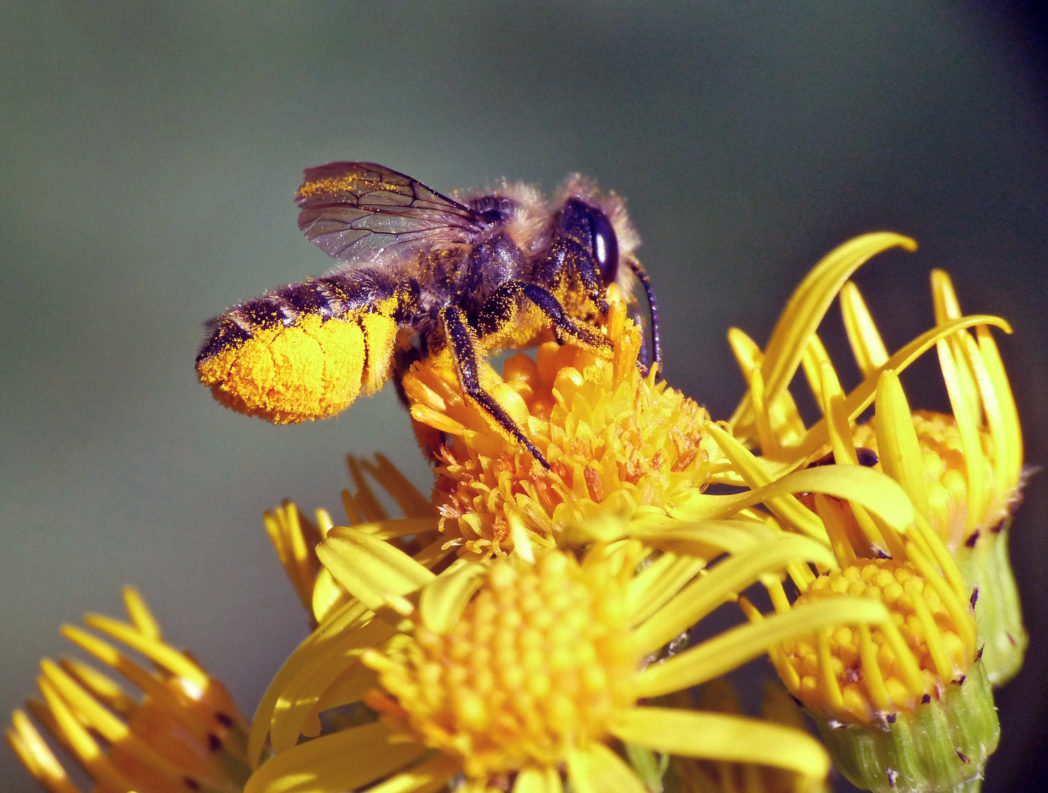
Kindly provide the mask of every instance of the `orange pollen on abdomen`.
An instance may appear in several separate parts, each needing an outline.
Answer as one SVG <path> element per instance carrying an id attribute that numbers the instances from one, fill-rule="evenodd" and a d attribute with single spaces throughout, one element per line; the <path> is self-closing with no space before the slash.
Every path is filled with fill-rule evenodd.
<path id="1" fill-rule="evenodd" d="M 252 329 L 248 338 L 214 345 L 218 351 L 197 361 L 197 372 L 202 383 L 210 387 L 216 399 L 238 412 L 263 418 L 274 423 L 293 423 L 332 416 L 344 410 L 364 390 L 369 393 L 377 389 L 387 379 L 397 325 L 389 315 L 375 312 L 355 312 L 342 319 L 325 319 L 316 315 L 303 316 L 290 326 L 281 325 Z"/>

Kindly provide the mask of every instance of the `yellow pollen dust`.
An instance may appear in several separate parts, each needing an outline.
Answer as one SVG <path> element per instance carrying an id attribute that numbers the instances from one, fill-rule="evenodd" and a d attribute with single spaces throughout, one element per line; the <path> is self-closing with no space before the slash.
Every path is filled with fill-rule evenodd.
<path id="1" fill-rule="evenodd" d="M 468 777 L 476 778 L 513 772 L 528 767 L 551 767 L 563 763 L 573 747 L 605 739 L 612 716 L 634 704 L 634 684 L 639 658 L 628 629 L 624 584 L 614 577 L 593 575 L 567 554 L 549 553 L 532 566 L 506 557 L 496 560 L 460 619 L 443 634 L 426 629 L 424 615 L 416 623 L 413 635 L 384 655 L 373 651 L 365 655 L 365 662 L 377 670 L 383 691 L 372 692 L 367 702 L 386 716 L 395 729 L 428 746 L 458 757 Z"/>
<path id="2" fill-rule="evenodd" d="M 962 637 L 953 615 L 931 585 L 923 579 L 911 563 L 884 559 L 859 559 L 855 564 L 816 578 L 806 592 L 799 597 L 796 604 L 845 596 L 871 597 L 885 604 L 892 616 L 892 623 L 884 626 L 844 626 L 784 643 L 775 654 L 781 677 L 792 694 L 808 708 L 828 718 L 850 723 L 870 724 L 889 714 L 914 710 L 926 696 L 936 700 L 944 694 L 946 685 L 964 677 L 975 659 Z M 961 617 L 971 619 L 966 610 Z"/>
<path id="3" fill-rule="evenodd" d="M 930 411 L 913 411 L 912 420 L 920 446 L 929 504 L 929 518 L 932 528 L 953 552 L 967 540 L 973 526 L 986 531 L 994 528 L 1008 516 L 1014 492 L 997 492 L 1005 483 L 992 481 L 994 465 L 979 466 L 991 480 L 984 484 L 994 495 L 985 515 L 968 516 L 969 486 L 966 461 L 959 428 L 953 416 Z M 875 417 L 871 422 L 855 427 L 854 445 L 871 449 L 879 454 L 875 432 Z M 979 435 L 983 452 L 987 460 L 992 460 L 995 453 L 990 432 L 980 428 Z"/>
<path id="4" fill-rule="evenodd" d="M 401 186 L 373 179 L 359 173 L 350 173 L 334 177 L 328 177 L 304 183 L 297 192 L 297 196 L 301 198 L 322 197 L 341 192 L 360 193 L 362 187 L 366 188 L 371 191 L 379 191 L 391 193 L 397 193 L 403 190 Z"/>

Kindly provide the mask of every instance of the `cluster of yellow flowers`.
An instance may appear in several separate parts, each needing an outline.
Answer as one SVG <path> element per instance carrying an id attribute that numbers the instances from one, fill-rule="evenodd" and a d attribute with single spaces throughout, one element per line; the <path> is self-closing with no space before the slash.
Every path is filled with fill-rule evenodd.
<path id="1" fill-rule="evenodd" d="M 191 657 L 168 646 L 137 595 L 127 592 L 130 624 L 90 616 L 87 624 L 144 656 L 150 668 L 77 627 L 65 634 L 141 691 L 141 697 L 81 662 L 44 663 L 42 701 L 29 706 L 52 743 L 18 711 L 8 739 L 42 785 L 57 793 L 77 790 L 56 756 L 54 743 L 86 769 L 99 791 L 245 791 L 249 793 L 583 792 L 824 790 L 833 765 L 859 787 L 887 791 L 976 790 L 999 733 L 991 690 L 1018 671 L 1026 641 L 1005 545 L 1022 478 L 1022 445 L 1014 402 L 990 329 L 1008 326 L 995 316 L 963 316 L 946 274 L 932 274 L 934 322 L 928 332 L 889 353 L 850 275 L 867 260 L 891 246 L 914 247 L 908 239 L 884 232 L 856 238 L 830 253 L 797 288 L 764 349 L 736 329 L 729 336 L 748 389 L 731 419 L 716 422 L 702 407 L 638 364 L 643 336 L 613 289 L 605 328 L 613 353 L 550 342 L 482 373 L 485 386 L 550 464 L 547 469 L 463 395 L 451 363 L 439 355 L 415 365 L 402 383 L 420 442 L 435 463 L 432 496 L 420 494 L 385 458 L 349 461 L 355 488 L 342 494 L 347 521 L 339 525 L 323 510 L 311 522 L 290 502 L 265 517 L 270 537 L 314 628 L 278 672 L 248 725 L 220 686 Z M 919 355 L 937 352 L 952 412 L 911 409 L 899 376 Z M 725 675 L 761 655 L 769 657 L 782 683 L 769 688 L 762 715 L 746 715 Z M 838 296 L 861 382 L 846 391 L 816 332 Z M 818 419 L 805 421 L 791 391 L 800 370 L 814 398 Z M 814 720 L 822 740 L 806 732 L 796 701 Z"/>

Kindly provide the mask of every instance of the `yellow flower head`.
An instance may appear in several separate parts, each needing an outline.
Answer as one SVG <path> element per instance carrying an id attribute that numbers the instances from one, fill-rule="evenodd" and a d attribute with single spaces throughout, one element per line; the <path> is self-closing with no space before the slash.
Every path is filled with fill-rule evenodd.
<path id="1" fill-rule="evenodd" d="M 636 682 L 642 654 L 629 630 L 628 581 L 608 564 L 590 564 L 586 570 L 569 555 L 552 553 L 541 556 L 534 565 L 502 561 L 487 568 L 479 590 L 455 623 L 442 630 L 429 629 L 416 614 L 412 631 L 383 651 L 373 650 L 364 655 L 364 664 L 377 670 L 381 688 L 365 700 L 399 732 L 459 758 L 467 777 L 496 776 L 530 766 L 555 767 L 576 746 L 603 739 L 613 718 L 636 701 Z"/>
<path id="2" fill-rule="evenodd" d="M 518 518 L 537 545 L 584 543 L 604 531 L 622 535 L 631 523 L 642 522 L 654 513 L 664 517 L 677 501 L 704 488 L 711 476 L 710 447 L 703 434 L 706 410 L 637 366 L 642 332 L 626 315 L 626 305 L 613 295 L 607 333 L 614 350 L 610 357 L 596 350 L 550 342 L 540 345 L 534 360 L 520 353 L 506 362 L 502 377 L 488 369 L 485 386 L 550 463 L 550 471 L 540 466 L 524 446 L 494 427 L 488 416 L 462 394 L 453 368 L 439 356 L 414 366 L 403 384 L 422 438 L 437 459 L 434 501 L 442 513 L 444 529 L 465 554 L 481 556 L 510 551 L 520 540 L 512 535 Z"/>
<path id="3" fill-rule="evenodd" d="M 938 270 L 931 275 L 935 326 L 890 356 L 858 289 L 845 279 L 870 256 L 894 244 L 911 247 L 913 242 L 894 235 L 876 234 L 855 239 L 828 255 L 797 288 L 763 353 L 738 330 L 731 337 L 750 386 L 731 423 L 736 439 L 761 449 L 763 467 L 772 475 L 831 458 L 839 463 L 864 464 L 885 472 L 902 486 L 915 509 L 920 526 L 936 535 L 951 553 L 975 602 L 988 676 L 995 685 L 1005 682 L 1020 669 L 1026 642 L 1016 587 L 1007 558 L 1007 528 L 1019 495 L 1022 478 L 1022 442 L 1018 418 L 1008 379 L 989 328 L 995 325 L 1009 331 L 1007 323 L 993 316 L 963 316 L 949 276 Z M 848 507 L 815 498 L 815 506 L 843 565 L 847 556 L 897 555 L 900 542 Z M 937 352 L 953 415 L 911 409 L 898 376 L 913 360 L 934 347 Z M 838 292 L 850 343 L 863 381 L 846 393 L 815 331 Z M 824 418 L 807 428 L 787 387 L 800 365 Z M 876 410 L 870 420 L 861 419 L 871 402 Z"/>
<path id="4" fill-rule="evenodd" d="M 912 712 L 927 697 L 941 698 L 947 686 L 969 674 L 976 658 L 974 626 L 966 609 L 952 609 L 912 563 L 872 558 L 815 578 L 794 605 L 829 599 L 842 595 L 874 598 L 887 605 L 893 621 L 882 626 L 853 628 L 842 626 L 818 636 L 809 636 L 786 643 L 773 654 L 787 687 L 803 704 L 826 717 L 846 723 L 870 724 L 900 711 Z"/>
<path id="5" fill-rule="evenodd" d="M 804 560 L 832 566 L 832 558 L 820 543 L 768 529 L 754 534 L 749 546 L 710 568 L 698 557 L 654 553 L 635 542 L 595 546 L 581 558 L 557 548 L 538 552 L 534 561 L 519 553 L 479 562 L 460 560 L 438 576 L 384 542 L 352 529 L 335 527 L 318 549 L 321 562 L 357 601 L 333 610 L 286 664 L 260 706 L 252 731 L 249 754 L 257 757 L 268 741 L 276 756 L 262 764 L 246 786 L 247 793 L 305 790 L 434 790 L 460 774 L 467 790 L 561 791 L 565 776 L 572 789 L 641 791 L 647 788 L 622 755 L 649 752 L 776 766 L 818 779 L 829 768 L 818 744 L 796 730 L 739 716 L 655 706 L 652 700 L 718 677 L 786 638 L 847 621 L 865 624 L 888 619 L 880 603 L 858 599 L 809 606 L 730 630 L 699 645 L 667 654 L 666 647 L 744 586 Z M 343 729 L 323 728 L 340 717 Z"/>
<path id="6" fill-rule="evenodd" d="M 789 639 L 769 654 L 789 692 L 810 711 L 841 772 L 859 788 L 882 792 L 966 789 L 981 779 L 986 762 L 996 747 L 1000 732 L 991 688 L 976 645 L 975 626 L 968 603 L 959 601 L 951 584 L 919 563 L 889 559 L 860 559 L 840 569 L 809 578 L 794 578 L 802 593 L 790 608 L 800 608 L 845 597 L 867 598 L 888 607 L 892 619 L 877 625 L 840 625 Z M 780 607 L 786 600 L 780 589 L 772 598 Z M 750 617 L 760 620 L 753 607 L 746 603 Z"/>
<path id="7" fill-rule="evenodd" d="M 77 659 L 67 659 L 58 663 L 44 659 L 39 684 L 44 702 L 29 702 L 29 709 L 56 742 L 86 771 L 98 791 L 136 791 L 140 793 L 182 793 L 187 790 L 240 792 L 249 772 L 246 763 L 246 725 L 223 685 L 205 672 L 190 656 L 165 643 L 151 614 L 135 590 L 125 589 L 124 597 L 131 623 L 123 623 L 102 616 L 87 616 L 86 624 L 145 657 L 152 664 L 143 666 L 109 642 L 72 625 L 62 629 L 65 636 L 140 690 L 139 697 L 119 682 Z M 6 739 L 44 788 L 55 793 L 74 793 L 78 789 L 45 739 L 24 711 L 16 711 Z"/>

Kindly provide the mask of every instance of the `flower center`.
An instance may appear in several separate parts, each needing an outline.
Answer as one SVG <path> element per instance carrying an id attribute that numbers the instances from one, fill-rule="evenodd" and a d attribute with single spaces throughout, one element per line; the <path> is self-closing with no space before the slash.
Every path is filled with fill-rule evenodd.
<path id="1" fill-rule="evenodd" d="M 984 514 L 969 515 L 969 474 L 959 428 L 953 416 L 927 411 L 915 411 L 911 416 L 920 445 L 929 503 L 929 517 L 932 527 L 953 552 L 968 540 L 973 527 L 985 532 L 996 528 L 1010 513 L 1010 506 L 1015 497 L 1014 483 L 994 481 L 995 465 L 979 466 L 989 481 L 981 483 L 989 493 Z M 855 445 L 877 450 L 874 422 L 856 427 Z M 979 430 L 979 440 L 985 460 L 992 461 L 996 453 L 992 436 L 987 430 Z"/>
<path id="2" fill-rule="evenodd" d="M 859 559 L 855 564 L 817 578 L 796 603 L 847 595 L 876 598 L 883 602 L 892 614 L 893 622 L 884 626 L 843 627 L 785 643 L 778 659 L 782 678 L 793 694 L 811 709 L 831 719 L 867 724 L 901 711 L 910 712 L 923 701 L 941 698 L 946 684 L 964 676 L 975 658 L 963 637 L 967 632 L 958 627 L 958 620 L 972 620 L 969 612 L 944 601 L 938 590 L 927 582 L 911 563 L 884 559 Z"/>
<path id="3" fill-rule="evenodd" d="M 521 516 L 540 545 L 577 543 L 566 536 L 577 530 L 585 533 L 603 521 L 627 524 L 649 506 L 664 511 L 708 484 L 712 446 L 701 430 L 709 415 L 701 406 L 637 368 L 642 335 L 619 304 L 613 304 L 608 337 L 613 343 L 612 356 L 571 344 L 544 343 L 537 349 L 535 359 L 519 354 L 506 362 L 501 379 L 492 373 L 491 393 L 552 464 L 551 471 L 541 468 L 522 444 L 499 433 L 484 414 L 462 397 L 455 372 L 432 368 L 437 364 L 418 365 L 404 380 L 415 420 L 441 431 L 451 442 L 439 451 L 434 501 L 443 516 L 442 527 L 469 554 L 481 556 L 510 551 L 515 546 L 510 515 Z M 578 543 L 593 539 L 587 534 Z"/>
<path id="4" fill-rule="evenodd" d="M 624 585 L 616 578 L 581 566 L 569 555 L 553 553 L 530 565 L 504 558 L 493 563 L 481 587 L 457 622 L 444 633 L 433 632 L 417 621 L 413 635 L 385 656 L 371 652 L 364 661 L 378 670 L 383 692 L 376 692 L 367 700 L 400 730 L 427 745 L 458 756 L 469 778 L 509 773 L 531 765 L 546 767 L 562 763 L 573 747 L 606 737 L 608 723 L 619 710 L 634 705 L 634 683 L 639 659 L 628 630 Z"/>

